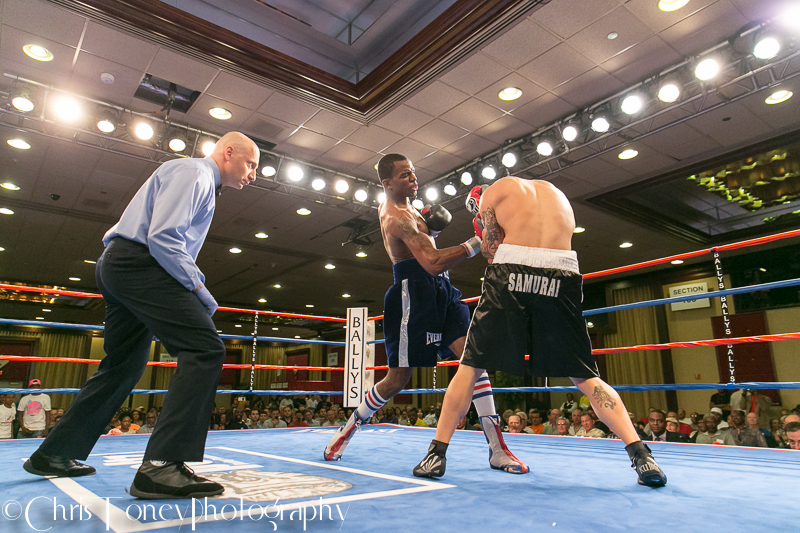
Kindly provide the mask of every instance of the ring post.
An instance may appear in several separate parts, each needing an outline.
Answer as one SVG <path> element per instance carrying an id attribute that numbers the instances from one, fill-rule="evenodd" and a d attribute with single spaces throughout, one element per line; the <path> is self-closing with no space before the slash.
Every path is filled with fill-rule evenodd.
<path id="1" fill-rule="evenodd" d="M 367 308 L 348 308 L 347 313 L 345 357 L 344 399 L 343 406 L 349 408 L 355 408 L 361 403 L 366 387 L 365 377 L 367 362 Z"/>

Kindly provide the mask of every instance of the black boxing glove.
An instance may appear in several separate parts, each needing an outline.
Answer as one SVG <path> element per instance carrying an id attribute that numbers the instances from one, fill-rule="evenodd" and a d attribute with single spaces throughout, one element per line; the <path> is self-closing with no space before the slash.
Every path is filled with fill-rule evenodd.
<path id="1" fill-rule="evenodd" d="M 448 210 L 439 204 L 431 204 L 424 206 L 420 213 L 429 231 L 429 235 L 434 238 L 446 227 L 448 226 L 452 219 L 452 216 Z"/>

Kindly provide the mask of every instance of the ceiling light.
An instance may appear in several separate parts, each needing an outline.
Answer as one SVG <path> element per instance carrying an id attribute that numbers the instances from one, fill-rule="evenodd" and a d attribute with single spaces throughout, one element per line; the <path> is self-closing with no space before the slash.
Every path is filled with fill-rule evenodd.
<path id="1" fill-rule="evenodd" d="M 302 338 L 298 335 L 295 335 L 294 337 L 295 339 L 299 339 Z"/>
<path id="2" fill-rule="evenodd" d="M 412 205 L 415 209 L 419 210 L 423 209 L 424 205 L 424 204 L 421 199 L 416 198 L 412 203 Z"/>
<path id="3" fill-rule="evenodd" d="M 629 248 L 633 246 L 633 244 L 629 242 L 624 242 L 620 244 L 619 247 L 624 249 L 625 248 Z"/>
<path id="4" fill-rule="evenodd" d="M 552 155 L 553 151 L 553 147 L 551 143 L 547 141 L 543 141 L 538 144 L 536 149 L 539 154 L 546 157 Z"/>
<path id="5" fill-rule="evenodd" d="M 35 317 L 37 321 L 38 320 L 44 320 L 44 317 Z"/>
<path id="6" fill-rule="evenodd" d="M 297 214 L 302 216 L 306 216 L 311 214 L 311 212 L 309 209 L 305 208 L 301 208 L 296 211 Z"/>
<path id="7" fill-rule="evenodd" d="M 5 251 L 5 248 L 4 247 L 0 247 L 0 252 Z"/>
<path id="8" fill-rule="evenodd" d="M 472 184 L 473 183 L 473 179 L 472 174 L 468 171 L 464 171 L 461 175 L 460 180 L 464 185 L 468 186 Z"/>
<path id="9" fill-rule="evenodd" d="M 201 146 L 201 153 L 206 157 L 210 156 L 213 152 L 217 142 L 209 140 L 204 142 Z M 262 171 L 263 174 L 263 168 Z"/>
<path id="10" fill-rule="evenodd" d="M 457 193 L 457 188 L 452 184 L 446 184 L 443 190 L 443 192 L 449 196 L 455 196 Z"/>
<path id="11" fill-rule="evenodd" d="M 139 122 L 135 127 L 134 133 L 138 139 L 143 140 L 148 140 L 152 138 L 154 134 L 154 130 L 152 126 L 145 122 Z"/>
<path id="12" fill-rule="evenodd" d="M 279 284 L 275 284 L 274 283 L 273 288 L 280 289 L 281 287 L 281 285 Z"/>
<path id="13" fill-rule="evenodd" d="M 578 134 L 578 128 L 574 125 L 569 125 L 562 129 L 562 136 L 564 140 L 569 142 L 573 141 L 577 138 Z"/>
<path id="14" fill-rule="evenodd" d="M 800 5 L 795 3 L 790 5 L 781 13 L 780 18 L 782 25 L 786 26 L 793 29 L 797 29 L 800 28 Z"/>
<path id="15" fill-rule="evenodd" d="M 709 58 L 699 62 L 695 69 L 695 76 L 702 81 L 706 81 L 712 79 L 719 73 L 720 67 L 719 63 L 714 58 Z"/>
<path id="16" fill-rule="evenodd" d="M 42 312 L 52 312 L 51 309 L 42 309 Z"/>
<path id="17" fill-rule="evenodd" d="M 584 227 L 576 226 L 573 231 L 573 233 L 577 234 L 578 233 L 582 233 L 586 230 L 585 229 Z"/>
<path id="18" fill-rule="evenodd" d="M 27 44 L 23 46 L 23 50 L 26 55 L 38 61 L 47 62 L 51 61 L 55 57 L 50 51 L 43 47 L 39 45 L 33 44 Z"/>
<path id="19" fill-rule="evenodd" d="M 367 200 L 369 196 L 367 191 L 364 189 L 359 189 L 354 192 L 354 197 L 356 201 L 363 202 Z"/>
<path id="20" fill-rule="evenodd" d="M 75 99 L 68 96 L 61 96 L 56 98 L 53 104 L 55 113 L 58 118 L 66 122 L 72 122 L 78 119 L 82 113 L 81 104 Z"/>
<path id="21" fill-rule="evenodd" d="M 609 40 L 613 40 L 617 38 L 619 34 L 616 32 L 611 32 L 607 35 L 607 39 Z"/>
<path id="22" fill-rule="evenodd" d="M 778 90 L 769 96 L 765 101 L 766 104 L 772 105 L 784 102 L 791 98 L 794 94 L 790 91 L 786 90 Z"/>
<path id="23" fill-rule="evenodd" d="M 517 159 L 516 155 L 512 152 L 506 152 L 502 157 L 501 162 L 505 167 L 510 168 L 516 165 Z"/>
<path id="24" fill-rule="evenodd" d="M 380 204 L 384 203 L 386 199 L 386 195 L 385 192 L 380 192 L 377 197 L 377 200 L 379 204 Z"/>
<path id="25" fill-rule="evenodd" d="M 341 295 L 343 296 L 341 297 L 345 298 L 349 298 L 352 296 L 349 294 L 345 293 Z"/>
<path id="26" fill-rule="evenodd" d="M 266 166 L 262 167 L 261 172 L 264 177 L 271 177 L 275 175 L 276 174 L 276 170 L 274 166 L 270 165 L 264 165 Z"/>
<path id="27" fill-rule="evenodd" d="M 242 326 L 241 324 L 235 324 L 234 327 L 239 328 L 243 327 Z"/>
<path id="28" fill-rule="evenodd" d="M 753 55 L 758 59 L 767 60 L 777 56 L 781 48 L 779 41 L 773 37 L 766 37 L 759 40 L 754 47 Z"/>
<path id="29" fill-rule="evenodd" d="M 312 308 L 315 306 L 312 304 L 306 304 L 305 308 L 306 307 L 308 308 Z M 300 337 L 295 337 L 298 338 Z"/>
<path id="30" fill-rule="evenodd" d="M 661 11 L 667 12 L 671 12 L 679 9 L 685 6 L 690 0 L 659 0 L 658 6 Z"/>
<path id="31" fill-rule="evenodd" d="M 346 193 L 349 189 L 349 184 L 346 180 L 340 179 L 335 182 L 334 188 L 337 193 L 342 194 Z"/>
<path id="32" fill-rule="evenodd" d="M 661 86 L 658 93 L 658 97 L 662 102 L 667 103 L 672 103 L 678 100 L 681 94 L 681 90 L 677 83 L 673 82 L 668 82 Z"/>
<path id="33" fill-rule="evenodd" d="M 277 327 L 273 327 L 272 329 L 273 331 L 277 331 L 280 329 Z"/>
<path id="34" fill-rule="evenodd" d="M 332 270 L 336 268 L 337 267 L 333 264 L 329 263 L 324 266 L 325 269 Z"/>
<path id="35" fill-rule="evenodd" d="M 242 252 L 242 250 L 241 249 L 237 247 L 232 247 L 234 248 L 229 249 L 229 252 L 233 254 L 238 254 Z"/>
<path id="36" fill-rule="evenodd" d="M 96 261 L 90 260 L 84 260 L 84 263 L 91 264 L 96 264 Z"/>
<path id="37" fill-rule="evenodd" d="M 594 326 L 593 322 L 589 321 L 587 321 L 587 328 L 593 328 Z"/>
<path id="38" fill-rule="evenodd" d="M 21 96 L 14 96 L 11 100 L 13 107 L 20 111 L 24 112 L 28 112 L 34 110 L 34 106 L 33 102 L 29 99 L 25 97 Z"/>
<path id="39" fill-rule="evenodd" d="M 319 191 L 324 189 L 326 185 L 325 179 L 321 178 L 316 178 L 312 181 L 311 185 L 314 190 Z"/>
<path id="40" fill-rule="evenodd" d="M 766 272 L 767 270 L 764 268 L 762 267 L 758 269 L 762 272 Z"/>
<path id="41" fill-rule="evenodd" d="M 677 259 L 671 261 L 671 264 L 676 265 L 683 264 L 684 262 L 683 260 Z"/>
<path id="42" fill-rule="evenodd" d="M 604 133 L 610 130 L 610 124 L 605 117 L 596 117 L 592 122 L 591 126 L 592 130 L 599 133 Z"/>
<path id="43" fill-rule="evenodd" d="M 0 208 L 0 214 L 7 215 L 13 215 L 14 213 L 14 211 L 10 209 L 6 208 Z"/>
<path id="44" fill-rule="evenodd" d="M 499 92 L 498 96 L 501 100 L 508 101 L 516 100 L 522 95 L 522 91 L 518 88 L 514 87 L 509 87 L 504 89 Z"/>
<path id="45" fill-rule="evenodd" d="M 169 148 L 174 152 L 179 152 L 183 151 L 186 147 L 186 141 L 180 136 L 176 136 L 171 139 L 168 144 Z"/>
<path id="46" fill-rule="evenodd" d="M 429 201 L 434 202 L 438 199 L 439 195 L 438 191 L 435 187 L 430 187 L 426 190 L 425 195 L 426 197 Z"/>
<path id="47" fill-rule="evenodd" d="M 33 89 L 29 86 L 20 84 L 15 84 L 9 98 L 13 107 L 22 112 L 31 112 L 35 107 L 32 94 Z"/>
<path id="48" fill-rule="evenodd" d="M 360 251 L 356 253 L 356 257 L 362 258 L 367 257 L 368 254 L 366 252 Z"/>
<path id="49" fill-rule="evenodd" d="M 31 148 L 31 145 L 25 141 L 21 139 L 11 139 L 7 141 L 7 144 L 17 149 L 26 150 Z"/>
<path id="50" fill-rule="evenodd" d="M 107 118 L 101 118 L 96 124 L 97 129 L 104 133 L 111 133 L 116 130 L 116 125 L 112 121 Z"/>
<path id="51" fill-rule="evenodd" d="M 637 156 L 638 155 L 638 151 L 634 149 L 626 149 L 618 155 L 618 158 L 622 160 L 628 160 L 633 158 Z"/>
<path id="52" fill-rule="evenodd" d="M 632 115 L 637 113 L 641 110 L 643 106 L 643 102 L 641 97 L 637 94 L 633 94 L 625 97 L 621 104 L 621 109 L 625 114 Z"/>
<path id="53" fill-rule="evenodd" d="M 290 180 L 294 182 L 298 182 L 302 180 L 304 176 L 304 171 L 298 164 L 292 164 L 287 167 L 287 176 Z"/>
<path id="54" fill-rule="evenodd" d="M 482 169 L 481 174 L 484 178 L 488 180 L 493 180 L 496 176 L 496 172 L 495 170 L 492 166 L 488 165 Z"/>
<path id="55" fill-rule="evenodd" d="M 81 281 L 81 278 L 77 277 L 69 277 L 68 279 L 71 281 Z"/>
<path id="56" fill-rule="evenodd" d="M 255 234 L 255 237 L 260 239 L 264 239 L 268 238 L 268 234 L 261 232 Z"/>
<path id="57" fill-rule="evenodd" d="M 220 107 L 214 107 L 209 110 L 209 114 L 214 118 L 220 120 L 227 120 L 232 117 L 232 113 L 228 110 L 224 108 Z"/>
<path id="58" fill-rule="evenodd" d="M 16 191 L 20 190 L 20 187 L 10 182 L 5 182 L 0 184 L 0 187 L 12 191 Z"/>

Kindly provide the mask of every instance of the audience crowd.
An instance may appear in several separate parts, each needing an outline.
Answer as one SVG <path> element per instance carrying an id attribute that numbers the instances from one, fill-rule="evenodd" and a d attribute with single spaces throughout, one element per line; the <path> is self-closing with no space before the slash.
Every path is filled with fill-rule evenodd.
<path id="1" fill-rule="evenodd" d="M 642 440 L 652 441 L 800 449 L 800 404 L 792 411 L 782 409 L 779 416 L 770 417 L 772 407 L 769 398 L 754 391 L 735 391 L 720 390 L 712 396 L 708 413 L 693 412 L 687 417 L 683 409 L 667 412 L 651 406 L 647 416 L 637 420 L 632 413 L 628 413 Z M 353 411 L 316 396 L 300 396 L 283 396 L 272 402 L 263 396 L 235 397 L 230 407 L 214 407 L 209 418 L 209 430 L 226 430 L 313 427 L 337 427 L 345 424 Z M 502 414 L 504 432 L 599 438 L 617 438 L 600 420 L 584 396 L 577 402 L 571 393 L 559 407 L 547 409 L 539 400 L 532 409 L 507 409 Z M 51 408 L 49 395 L 40 393 L 22 396 L 16 405 L 14 394 L 0 395 L 0 439 L 42 437 L 57 424 L 63 414 L 63 409 Z M 426 408 L 391 406 L 384 406 L 373 415 L 369 423 L 429 427 L 436 427 L 443 405 L 439 402 Z M 159 409 L 141 406 L 136 409 L 119 410 L 106 427 L 106 435 L 151 434 L 158 423 Z M 458 429 L 481 430 L 477 415 L 473 407 L 459 424 Z M 42 383 L 34 379 L 29 383 L 29 388 L 40 388 Z"/>

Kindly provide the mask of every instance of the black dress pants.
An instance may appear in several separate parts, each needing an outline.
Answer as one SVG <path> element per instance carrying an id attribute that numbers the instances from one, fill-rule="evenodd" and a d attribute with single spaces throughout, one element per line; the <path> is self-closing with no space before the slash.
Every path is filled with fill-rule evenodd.
<path id="1" fill-rule="evenodd" d="M 150 254 L 145 245 L 117 237 L 109 243 L 96 265 L 96 280 L 106 304 L 104 347 L 106 354 L 97 371 L 85 384 L 68 410 L 40 447 L 42 453 L 81 460 L 85 460 L 115 412 L 119 409 L 144 372 L 149 356 L 152 339 L 155 335 L 178 362 L 159 418 L 147 446 L 144 459 L 174 462 L 202 461 L 210 416 L 226 350 L 207 311 L 196 295 L 167 273 Z"/>

